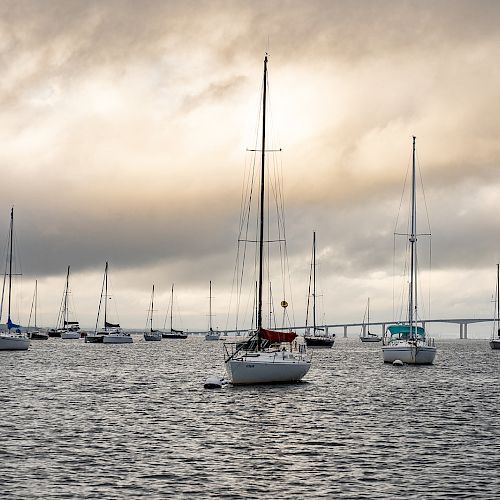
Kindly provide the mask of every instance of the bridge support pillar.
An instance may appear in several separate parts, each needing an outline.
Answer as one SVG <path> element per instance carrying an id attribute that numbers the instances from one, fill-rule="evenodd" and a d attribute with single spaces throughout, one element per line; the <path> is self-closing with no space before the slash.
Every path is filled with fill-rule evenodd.
<path id="1" fill-rule="evenodd" d="M 463 325 L 464 327 L 463 323 L 460 323 L 460 339 L 463 339 Z"/>
<path id="2" fill-rule="evenodd" d="M 363 324 L 362 329 L 362 335 L 365 336 L 366 336 L 366 324 Z"/>
<path id="3" fill-rule="evenodd" d="M 382 329 L 382 338 L 385 334 L 386 327 L 385 323 L 382 323 L 381 327 Z"/>
<path id="4" fill-rule="evenodd" d="M 347 326 L 344 326 L 344 338 L 347 338 Z"/>
<path id="5" fill-rule="evenodd" d="M 328 326 L 326 326 L 324 327 L 325 333 L 327 336 L 328 334 Z"/>
<path id="6" fill-rule="evenodd" d="M 463 334 L 464 339 L 467 339 L 468 337 L 468 324 L 466 323 L 464 323 L 463 326 L 464 327 Z"/>

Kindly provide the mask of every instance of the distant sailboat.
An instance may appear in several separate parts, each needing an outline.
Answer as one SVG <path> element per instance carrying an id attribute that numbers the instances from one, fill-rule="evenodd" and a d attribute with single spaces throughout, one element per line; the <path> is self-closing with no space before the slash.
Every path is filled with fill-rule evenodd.
<path id="1" fill-rule="evenodd" d="M 69 320 L 69 298 L 70 290 L 69 286 L 70 266 L 68 266 L 66 279 L 65 286 L 63 294 L 63 298 L 59 315 L 58 322 L 60 326 L 55 330 L 60 332 L 60 337 L 63 339 L 79 339 L 81 335 L 80 336 L 80 332 L 79 321 Z"/>
<path id="2" fill-rule="evenodd" d="M 30 345 L 30 339 L 20 331 L 21 326 L 12 322 L 11 315 L 12 287 L 13 244 L 13 235 L 14 211 L 12 207 L 10 218 L 9 245 L 8 276 L 8 303 L 7 332 L 0 332 L 0 350 L 27 350 Z M 0 306 L 0 319 L 2 310 Z M 3 293 L 2 295 L 2 304 L 3 302 Z"/>
<path id="3" fill-rule="evenodd" d="M 366 325 L 363 320 L 362 331 L 360 335 L 361 342 L 380 342 L 383 338 L 377 335 L 370 332 L 370 298 L 368 298 L 367 307 L 367 321 Z"/>
<path id="4" fill-rule="evenodd" d="M 188 335 L 181 330 L 173 329 L 173 318 L 174 296 L 174 284 L 172 284 L 171 291 L 170 314 L 170 331 L 166 332 L 162 332 L 162 337 L 165 339 L 186 339 Z"/>
<path id="5" fill-rule="evenodd" d="M 85 338 L 85 342 L 92 343 L 117 344 L 132 343 L 133 339 L 130 334 L 122 331 L 119 323 L 112 323 L 108 322 L 107 309 L 108 300 L 110 299 L 108 292 L 108 262 L 106 262 L 97 316 L 95 331 L 88 334 Z M 104 315 L 103 328 L 98 331 L 101 308 L 104 302 Z"/>
<path id="6" fill-rule="evenodd" d="M 495 297 L 495 314 L 494 318 L 493 329 L 489 344 L 491 348 L 495 350 L 500 349 L 500 300 L 499 296 L 500 290 L 500 275 L 499 264 L 497 264 L 497 279 Z"/>
<path id="7" fill-rule="evenodd" d="M 297 336 L 296 332 L 288 332 L 265 329 L 263 325 L 262 316 L 264 260 L 264 244 L 265 196 L 266 112 L 267 72 L 267 53 L 264 60 L 264 71 L 262 105 L 262 130 L 260 188 L 257 247 L 258 277 L 256 323 L 256 329 L 246 341 L 234 343 L 224 342 L 225 356 L 225 366 L 230 382 L 235 385 L 240 384 L 279 383 L 300 381 L 310 369 L 311 361 L 306 352 L 306 346 L 302 344 L 298 346 L 298 350 L 293 350 L 293 343 Z"/>
<path id="8" fill-rule="evenodd" d="M 416 212 L 416 177 L 415 154 L 415 137 L 413 137 L 412 170 L 411 211 L 411 233 L 409 234 L 410 252 L 409 281 L 408 308 L 408 323 L 395 324 L 388 327 L 382 348 L 383 360 L 388 363 L 392 363 L 397 360 L 410 364 L 433 364 L 436 353 L 436 349 L 433 339 L 427 337 L 423 327 L 417 325 L 418 320 L 417 309 L 417 269 L 416 246 L 417 235 Z"/>
<path id="9" fill-rule="evenodd" d="M 37 327 L 37 280 L 35 280 L 35 287 L 34 292 L 30 314 L 28 321 L 28 335 L 31 340 L 47 340 L 49 336 L 47 333 L 42 332 L 41 333 Z M 33 329 L 30 328 L 31 320 L 32 313 L 34 313 L 34 324 Z"/>
<path id="10" fill-rule="evenodd" d="M 205 336 L 205 340 L 210 341 L 215 340 L 219 340 L 220 338 L 220 332 L 216 331 L 213 330 L 212 323 L 212 283 L 210 280 L 209 285 L 209 330 L 206 334 Z"/>
<path id="11" fill-rule="evenodd" d="M 161 341 L 162 337 L 162 333 L 158 330 L 153 330 L 153 323 L 154 301 L 154 283 L 152 286 L 151 302 L 151 306 L 148 314 L 147 323 L 149 323 L 149 331 L 146 330 L 144 333 L 144 339 L 147 341 Z"/>
<path id="12" fill-rule="evenodd" d="M 310 292 L 311 284 L 311 278 L 312 280 L 312 316 L 313 322 L 311 335 L 308 331 L 308 318 L 306 315 L 306 331 L 308 332 L 304 336 L 305 343 L 308 347 L 321 348 L 329 348 L 333 347 L 335 340 L 335 335 L 329 335 L 325 333 L 323 328 L 319 328 L 316 323 L 316 234 L 314 230 L 313 235 L 312 255 L 309 282 L 309 288 L 307 314 L 309 311 L 309 300 L 311 296 Z"/>

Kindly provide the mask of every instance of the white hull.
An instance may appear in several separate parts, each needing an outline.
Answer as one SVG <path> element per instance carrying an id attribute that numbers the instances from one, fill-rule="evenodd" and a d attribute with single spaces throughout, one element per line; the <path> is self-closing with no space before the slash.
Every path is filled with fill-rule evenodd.
<path id="1" fill-rule="evenodd" d="M 80 339 L 80 332 L 76 331 L 68 331 L 61 333 L 61 339 Z"/>
<path id="2" fill-rule="evenodd" d="M 277 351 L 275 352 L 260 352 L 246 353 L 236 357 L 226 362 L 226 370 L 232 384 L 256 384 L 296 382 L 301 380 L 309 370 L 311 365 L 311 361 L 287 351 Z"/>
<path id="3" fill-rule="evenodd" d="M 385 363 L 392 363 L 396 360 L 400 360 L 406 364 L 433 364 L 436 353 L 436 347 L 424 345 L 414 345 L 413 343 L 403 342 L 399 342 L 393 345 L 387 345 L 382 347 L 383 359 Z"/>
<path id="4" fill-rule="evenodd" d="M 145 332 L 144 335 L 144 339 L 147 341 L 160 341 L 162 340 L 162 336 L 161 332 Z"/>
<path id="5" fill-rule="evenodd" d="M 118 344 L 133 343 L 133 339 L 129 334 L 119 333 L 111 333 L 109 334 L 104 336 L 102 342 L 105 344 Z"/>
<path id="6" fill-rule="evenodd" d="M 6 333 L 0 335 L 0 350 L 27 350 L 30 345 L 30 340 L 28 337 L 21 335 L 14 335 Z"/>
<path id="7" fill-rule="evenodd" d="M 207 333 L 205 336 L 205 340 L 210 341 L 216 341 L 220 340 L 220 333 Z"/>
<path id="8" fill-rule="evenodd" d="M 496 350 L 500 349 L 500 339 L 491 339 L 489 343 L 490 343 L 491 350 L 492 349 Z"/>

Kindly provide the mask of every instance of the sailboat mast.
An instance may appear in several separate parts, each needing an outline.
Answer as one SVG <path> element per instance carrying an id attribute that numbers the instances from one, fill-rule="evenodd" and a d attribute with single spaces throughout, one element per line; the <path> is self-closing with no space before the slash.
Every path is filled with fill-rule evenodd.
<path id="1" fill-rule="evenodd" d="M 259 253 L 259 269 L 258 292 L 257 326 L 258 337 L 257 340 L 257 349 L 260 350 L 262 321 L 262 306 L 263 284 L 263 265 L 264 235 L 264 205 L 265 195 L 264 191 L 265 187 L 265 148 L 266 118 L 266 103 L 267 81 L 267 64 L 268 60 L 266 55 L 264 61 L 263 90 L 263 110 L 262 133 L 261 166 L 260 204 Z"/>
<path id="2" fill-rule="evenodd" d="M 153 290 L 151 293 L 151 317 L 150 319 L 151 323 L 150 330 L 153 331 L 153 311 L 155 295 L 155 287 L 153 284 Z"/>
<path id="3" fill-rule="evenodd" d="M 9 281 L 8 304 L 8 328 L 10 332 L 11 314 L 11 298 L 12 276 L 12 265 L 13 243 L 13 206 L 11 209 L 10 233 L 10 237 L 9 260 Z"/>
<path id="4" fill-rule="evenodd" d="M 369 334 L 370 332 L 370 298 L 368 298 L 367 309 L 367 328 Z"/>
<path id="5" fill-rule="evenodd" d="M 173 329 L 173 308 L 174 290 L 174 284 L 172 284 L 171 291 L 171 299 L 170 318 L 170 329 L 172 333 Z"/>
<path id="6" fill-rule="evenodd" d="M 316 234 L 314 230 L 313 232 L 313 333 L 315 336 L 316 330 Z"/>
<path id="7" fill-rule="evenodd" d="M 416 280 L 416 253 L 415 249 L 416 237 L 416 177 L 415 154 L 415 145 L 416 137 L 413 135 L 412 164 L 412 187 L 411 210 L 411 232 L 409 240 L 410 242 L 410 257 L 411 261 L 410 266 L 410 280 L 409 303 L 409 312 L 410 336 L 416 335 L 416 287 L 417 289 Z M 415 330 L 414 327 L 414 322 L 415 324 Z"/>
<path id="8" fill-rule="evenodd" d="M 37 280 L 35 280 L 35 287 L 34 306 L 34 327 L 36 331 L 37 323 L 37 316 L 36 318 L 37 310 Z"/>
<path id="9" fill-rule="evenodd" d="M 209 330 L 211 333 L 212 329 L 212 288 L 211 279 L 209 282 Z"/>
<path id="10" fill-rule="evenodd" d="M 496 294 L 497 316 L 496 315 L 497 323 L 497 333 L 500 338 L 500 266 L 498 263 L 497 265 L 497 281 Z"/>
<path id="11" fill-rule="evenodd" d="M 105 271 L 105 292 L 104 313 L 104 330 L 107 331 L 107 311 L 108 291 L 108 275 L 107 277 L 108 271 L 108 263 L 106 260 Z"/>
<path id="12" fill-rule="evenodd" d="M 63 328 L 65 328 L 68 323 L 68 318 L 69 320 L 68 313 L 68 300 L 69 284 L 69 280 L 70 266 L 68 266 L 67 273 L 66 284 L 65 288 L 64 301 L 63 323 Z"/>

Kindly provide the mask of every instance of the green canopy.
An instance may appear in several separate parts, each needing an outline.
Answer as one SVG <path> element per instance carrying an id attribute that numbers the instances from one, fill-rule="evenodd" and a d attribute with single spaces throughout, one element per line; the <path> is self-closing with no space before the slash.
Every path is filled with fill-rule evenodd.
<path id="1" fill-rule="evenodd" d="M 388 327 L 388 331 L 389 331 L 391 335 L 401 335 L 403 336 L 408 335 L 411 333 L 415 333 L 415 326 L 406 324 L 395 324 L 397 325 L 392 325 Z M 425 335 L 425 331 L 423 327 L 417 326 L 416 330 L 418 335 L 423 337 Z"/>

